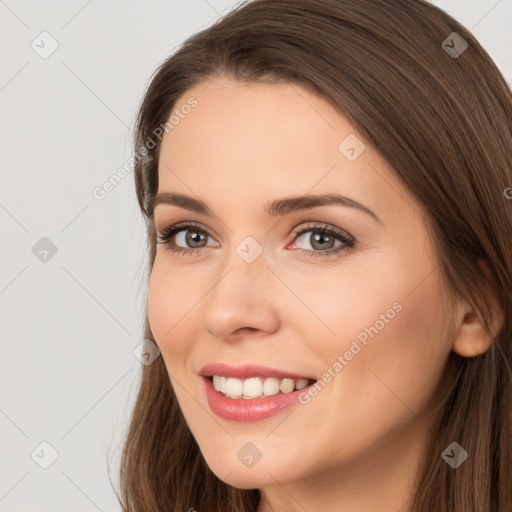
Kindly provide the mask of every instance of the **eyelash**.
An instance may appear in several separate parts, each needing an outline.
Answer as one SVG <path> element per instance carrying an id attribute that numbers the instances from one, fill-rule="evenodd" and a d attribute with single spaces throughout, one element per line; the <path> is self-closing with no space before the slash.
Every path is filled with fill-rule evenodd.
<path id="1" fill-rule="evenodd" d="M 340 246 L 336 248 L 322 251 L 320 250 L 315 251 L 303 249 L 294 249 L 308 256 L 313 257 L 328 257 L 337 256 L 341 253 L 352 248 L 355 244 L 355 240 L 340 230 L 325 224 L 322 226 L 311 224 L 307 224 L 304 228 L 293 232 L 294 239 L 310 231 L 315 231 L 324 234 L 332 236 L 342 242 L 345 246 Z M 167 245 L 169 250 L 176 254 L 183 254 L 196 255 L 199 251 L 205 247 L 189 249 L 173 245 L 170 242 L 174 235 L 182 231 L 186 231 L 191 228 L 195 231 L 210 236 L 207 231 L 195 224 L 191 223 L 182 223 L 167 228 L 158 232 L 158 239 L 157 244 Z"/>

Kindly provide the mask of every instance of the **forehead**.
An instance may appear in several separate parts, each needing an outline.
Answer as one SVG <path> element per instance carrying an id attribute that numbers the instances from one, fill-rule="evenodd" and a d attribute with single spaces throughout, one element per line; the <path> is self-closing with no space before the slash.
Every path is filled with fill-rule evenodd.
<path id="1" fill-rule="evenodd" d="M 193 98 L 197 105 L 192 109 L 183 109 L 178 121 L 163 137 L 159 161 L 159 191 L 171 190 L 205 198 L 227 198 L 227 193 L 237 204 L 263 203 L 269 198 L 312 193 L 342 193 L 369 205 L 375 211 L 387 209 L 399 211 L 408 205 L 403 203 L 407 192 L 398 181 L 392 169 L 368 143 L 348 120 L 323 99 L 294 84 L 235 83 L 226 79 L 219 79 L 212 82 L 202 83 L 183 94 L 176 103 L 173 112 L 178 111 Z"/>
<path id="2" fill-rule="evenodd" d="M 327 103 L 318 97 L 314 96 L 295 84 L 267 84 L 259 83 L 241 84 L 224 79 L 207 83 L 203 83 L 189 90 L 176 101 L 175 110 L 186 104 L 189 98 L 196 98 L 197 106 L 181 119 L 175 127 L 164 135 L 163 150 L 177 151 L 185 138 L 189 143 L 192 136 L 197 147 L 207 148 L 218 157 L 225 155 L 225 160 L 236 153 L 236 162 L 240 161 L 244 154 L 253 162 L 256 155 L 262 158 L 270 156 L 275 159 L 279 154 L 288 159 L 298 159 L 303 152 L 326 153 L 336 156 L 339 136 L 355 132 L 354 128 Z"/>

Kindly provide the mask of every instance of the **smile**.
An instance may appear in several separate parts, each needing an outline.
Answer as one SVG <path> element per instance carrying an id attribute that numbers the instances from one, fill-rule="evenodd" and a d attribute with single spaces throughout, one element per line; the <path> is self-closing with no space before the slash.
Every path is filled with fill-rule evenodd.
<path id="1" fill-rule="evenodd" d="M 286 394 L 302 389 L 315 382 L 313 379 L 300 379 L 268 377 L 264 378 L 258 377 L 252 377 L 245 379 L 215 375 L 211 378 L 215 389 L 221 393 L 226 397 L 231 398 L 253 399 L 276 395 L 281 393 Z"/>
<path id="2" fill-rule="evenodd" d="M 291 405 L 299 404 L 299 395 L 317 383 L 317 379 L 310 375 L 283 369 L 258 365 L 231 365 L 221 362 L 208 364 L 197 372 L 203 384 L 203 389 L 209 406 L 212 412 L 222 418 L 235 421 L 253 421 L 266 418 Z"/>

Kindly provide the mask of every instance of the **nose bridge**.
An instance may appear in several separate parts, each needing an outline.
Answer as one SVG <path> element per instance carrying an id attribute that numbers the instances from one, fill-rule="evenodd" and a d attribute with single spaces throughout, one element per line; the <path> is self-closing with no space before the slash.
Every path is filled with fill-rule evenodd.
<path id="1" fill-rule="evenodd" d="M 252 237 L 247 237 L 240 243 L 234 247 L 231 254 L 227 256 L 222 267 L 222 271 L 212 290 L 211 295 L 215 296 L 218 306 L 222 300 L 227 305 L 232 302 L 241 306 L 245 304 L 251 304 L 254 302 L 265 303 L 264 291 L 261 287 L 265 278 L 269 271 L 266 266 L 266 259 L 263 252 L 263 247 Z"/>
<path id="2" fill-rule="evenodd" d="M 219 275 L 209 293 L 204 306 L 204 328 L 221 338 L 226 338 L 239 328 L 250 327 L 257 330 L 271 330 L 275 328 L 277 314 L 272 302 L 272 294 L 268 292 L 272 284 L 268 281 L 273 277 L 267 266 L 267 262 L 262 245 L 252 237 L 247 237 L 233 248 L 233 252 L 225 258 Z"/>
<path id="3" fill-rule="evenodd" d="M 247 299 L 252 296 L 251 286 L 261 283 L 265 276 L 269 271 L 266 265 L 267 261 L 263 245 L 252 236 L 245 236 L 239 243 L 232 248 L 231 253 L 227 255 L 224 264 L 223 279 L 232 279 L 231 285 L 236 288 L 230 292 L 237 294 L 240 291 Z M 254 289 L 254 293 L 259 294 L 260 290 Z M 230 275 L 225 275 L 228 271 Z"/>

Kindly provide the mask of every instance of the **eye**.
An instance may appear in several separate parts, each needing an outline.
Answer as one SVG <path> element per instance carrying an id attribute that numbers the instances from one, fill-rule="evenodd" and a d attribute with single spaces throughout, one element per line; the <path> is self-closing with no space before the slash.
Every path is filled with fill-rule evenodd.
<path id="1" fill-rule="evenodd" d="M 325 257 L 336 255 L 351 248 L 355 245 L 355 239 L 338 228 L 324 224 L 320 226 L 315 224 L 308 224 L 307 226 L 295 231 L 294 235 L 298 240 L 303 239 L 303 241 L 310 245 L 314 250 L 305 249 L 299 248 L 298 250 L 306 255 L 316 257 L 316 256 Z M 340 243 L 336 246 L 336 242 Z"/>
<path id="2" fill-rule="evenodd" d="M 194 224 L 190 223 L 184 223 L 175 225 L 158 232 L 158 239 L 157 243 L 165 244 L 174 253 L 181 254 L 179 253 L 197 254 L 203 246 L 205 248 L 204 242 L 208 239 L 209 235 L 205 230 Z M 185 247 L 177 245 L 176 241 L 185 245 Z M 187 248 L 186 244 L 188 244 L 193 248 Z"/>
<path id="3" fill-rule="evenodd" d="M 308 224 L 300 229 L 295 230 L 293 234 L 297 240 L 303 239 L 303 242 L 309 243 L 313 249 L 308 249 L 298 248 L 297 250 L 309 256 L 329 257 L 350 249 L 355 245 L 355 239 L 342 230 L 326 224 L 321 225 L 313 224 Z M 166 245 L 171 252 L 178 254 L 198 255 L 203 247 L 207 247 L 206 242 L 210 236 L 205 230 L 193 223 L 180 223 L 158 232 L 158 243 Z M 220 245 L 216 241 L 212 246 L 218 247 Z M 308 237 L 304 235 L 311 233 Z"/>

